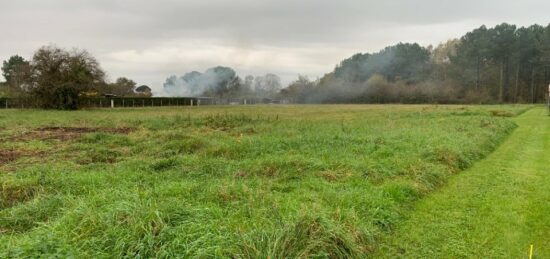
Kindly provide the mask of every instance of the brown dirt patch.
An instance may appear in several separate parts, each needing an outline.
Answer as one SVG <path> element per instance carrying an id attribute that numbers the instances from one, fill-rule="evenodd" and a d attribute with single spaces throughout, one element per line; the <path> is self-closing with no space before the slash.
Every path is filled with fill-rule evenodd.
<path id="1" fill-rule="evenodd" d="M 52 140 L 69 141 L 78 138 L 83 134 L 88 133 L 102 132 L 103 133 L 122 134 L 126 134 L 130 133 L 134 129 L 125 127 L 117 128 L 100 128 L 78 127 L 42 127 L 21 134 L 16 136 L 10 137 L 4 140 L 13 141 L 18 141 L 41 140 Z"/>
<path id="2" fill-rule="evenodd" d="M 349 172 L 335 171 L 322 171 L 324 172 L 320 172 L 321 177 L 323 177 L 326 181 L 330 182 L 334 182 L 338 181 L 343 180 L 353 175 Z"/>
<path id="3" fill-rule="evenodd" d="M 513 113 L 509 111 L 499 110 L 491 110 L 490 112 L 492 116 L 503 117 L 513 117 L 514 115 Z"/>
<path id="4" fill-rule="evenodd" d="M 42 151 L 19 150 L 4 150 L 0 149 L 0 165 L 6 164 L 10 162 L 12 162 L 22 157 L 38 156 L 40 157 L 44 155 L 44 152 Z"/>
<path id="5" fill-rule="evenodd" d="M 247 172 L 239 170 L 239 171 L 236 172 L 234 176 L 236 177 L 234 178 L 246 178 L 249 174 Z"/>
<path id="6" fill-rule="evenodd" d="M 17 160 L 20 156 L 21 158 L 21 152 L 13 150 L 0 150 L 0 164 L 3 164 Z"/>

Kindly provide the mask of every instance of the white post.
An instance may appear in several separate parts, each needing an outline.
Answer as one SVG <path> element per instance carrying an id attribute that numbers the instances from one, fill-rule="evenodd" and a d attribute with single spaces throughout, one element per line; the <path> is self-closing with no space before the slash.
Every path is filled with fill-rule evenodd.
<path id="1" fill-rule="evenodd" d="M 114 108 L 114 101 L 115 100 L 111 99 L 111 108 Z"/>
<path id="2" fill-rule="evenodd" d="M 248 104 L 247 103 L 247 100 L 245 98 L 244 100 L 244 105 Z"/>
<path id="3" fill-rule="evenodd" d="M 193 100 L 191 99 L 190 105 L 193 106 Z"/>
<path id="4" fill-rule="evenodd" d="M 198 99 L 197 102 L 197 106 L 200 106 L 200 99 Z"/>

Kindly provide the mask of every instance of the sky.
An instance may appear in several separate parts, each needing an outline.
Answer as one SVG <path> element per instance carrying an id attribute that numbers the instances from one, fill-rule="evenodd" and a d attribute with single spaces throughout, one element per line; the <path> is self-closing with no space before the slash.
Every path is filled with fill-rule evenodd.
<path id="1" fill-rule="evenodd" d="M 182 75 L 190 71 L 203 71 L 210 67 L 221 65 L 234 68 L 240 76 L 274 73 L 280 76 L 285 85 L 296 78 L 300 74 L 315 79 L 331 71 L 342 60 L 356 53 L 375 52 L 387 46 L 401 42 L 416 42 L 425 46 L 437 44 L 451 38 L 456 38 L 481 25 L 493 26 L 503 22 L 526 26 L 536 23 L 543 25 L 550 23 L 550 0 L 509 1 L 505 0 L 464 0 L 458 1 L 436 0 L 363 1 L 333 0 L 216 0 L 135 0 L 131 1 L 111 0 L 0 0 L 0 60 L 5 60 L 16 53 L 30 60 L 34 51 L 42 46 L 51 44 L 68 49 L 74 48 L 85 49 L 97 58 L 111 81 L 123 76 L 152 87 L 154 91 L 160 91 L 166 78 L 171 75 Z"/>

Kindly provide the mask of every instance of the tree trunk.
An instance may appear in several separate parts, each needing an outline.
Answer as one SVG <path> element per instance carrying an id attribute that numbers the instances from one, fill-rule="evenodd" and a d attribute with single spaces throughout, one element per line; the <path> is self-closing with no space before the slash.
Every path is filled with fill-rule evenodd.
<path id="1" fill-rule="evenodd" d="M 504 102 L 503 101 L 503 97 L 504 83 L 503 76 L 504 78 L 504 60 L 501 61 L 500 72 L 500 79 L 499 92 L 499 96 L 498 98 L 500 103 Z"/>
<path id="2" fill-rule="evenodd" d="M 514 102 L 517 103 L 518 101 L 519 83 L 520 68 L 520 64 L 518 61 L 516 72 L 516 77 L 514 95 Z"/>
<path id="3" fill-rule="evenodd" d="M 535 71 L 534 67 L 532 67 L 531 76 L 530 89 L 531 87 L 531 102 L 533 103 L 535 102 L 535 98 L 534 83 L 534 79 Z"/>
<path id="4" fill-rule="evenodd" d="M 478 91 L 480 86 L 480 58 L 478 55 L 477 59 L 476 74 L 476 86 L 475 84 L 476 91 Z"/>

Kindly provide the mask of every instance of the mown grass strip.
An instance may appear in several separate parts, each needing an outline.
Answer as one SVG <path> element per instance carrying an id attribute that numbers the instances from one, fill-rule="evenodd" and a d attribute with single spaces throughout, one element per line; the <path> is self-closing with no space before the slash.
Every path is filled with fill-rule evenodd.
<path id="1" fill-rule="evenodd" d="M 398 257 L 413 258 L 527 258 L 529 245 L 533 243 L 536 250 L 534 258 L 550 258 L 550 250 L 548 245 L 550 229 L 550 206 L 547 202 L 550 198 L 550 172 L 548 168 L 548 154 L 550 154 L 550 122 L 545 109 L 535 108 L 514 119 L 519 126 L 512 134 L 494 153 L 464 172 L 452 178 L 449 184 L 445 187 L 419 202 L 409 219 L 399 224 L 395 236 L 390 236 L 378 250 L 377 257 L 392 258 Z"/>

